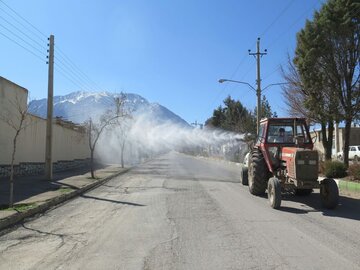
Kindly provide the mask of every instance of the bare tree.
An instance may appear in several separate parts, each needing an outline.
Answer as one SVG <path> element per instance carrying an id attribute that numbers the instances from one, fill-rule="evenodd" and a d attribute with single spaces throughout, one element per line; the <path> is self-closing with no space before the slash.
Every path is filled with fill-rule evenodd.
<path id="1" fill-rule="evenodd" d="M 90 163 L 91 177 L 95 179 L 95 172 L 94 155 L 98 140 L 103 132 L 111 127 L 118 126 L 120 122 L 119 118 L 123 118 L 127 116 L 125 112 L 123 107 L 125 99 L 125 95 L 121 94 L 121 96 L 114 99 L 115 110 L 109 110 L 104 113 L 99 119 L 99 120 L 94 122 L 91 117 L 85 124 L 85 128 L 86 127 L 89 138 L 90 158 Z"/>
<path id="2" fill-rule="evenodd" d="M 303 78 L 300 74 L 298 68 L 294 65 L 289 56 L 288 57 L 288 63 L 285 71 L 283 67 L 281 69 L 283 78 L 288 83 L 282 87 L 283 93 L 288 109 L 289 114 L 294 117 L 305 117 L 311 123 L 321 123 L 321 139 L 325 152 L 325 159 L 330 160 L 332 155 L 332 149 L 334 126 L 334 121 L 337 121 L 339 117 L 336 103 L 333 96 L 331 90 L 322 85 L 322 91 L 318 91 L 319 87 L 317 86 L 306 85 Z"/>
<path id="3" fill-rule="evenodd" d="M 120 140 L 120 144 L 121 148 L 120 151 L 121 167 L 124 168 L 124 152 L 127 139 L 130 128 L 131 123 L 127 120 L 133 119 L 131 115 L 133 111 L 129 111 L 129 109 L 124 107 L 124 103 L 126 99 L 126 94 L 122 93 L 121 92 L 120 97 L 115 98 L 116 109 L 117 111 L 117 115 L 122 116 L 117 119 L 117 123 L 118 127 L 116 134 L 117 138 Z M 121 119 L 122 121 L 119 120 Z"/>
<path id="4" fill-rule="evenodd" d="M 95 179 L 95 172 L 94 155 L 96 146 L 100 136 L 107 127 L 114 124 L 117 117 L 115 114 L 115 116 L 111 116 L 108 114 L 104 114 L 101 118 L 99 122 L 94 122 L 91 117 L 86 123 L 85 123 L 89 138 L 90 158 L 90 163 L 91 177 Z"/>
<path id="5" fill-rule="evenodd" d="M 282 65 L 281 68 L 282 77 L 288 83 L 282 86 L 282 93 L 285 99 L 285 102 L 288 108 L 287 110 L 290 116 L 295 117 L 304 117 L 308 119 L 312 122 L 316 122 L 316 119 L 313 118 L 311 113 L 304 105 L 306 98 L 306 92 L 303 85 L 299 74 L 296 68 L 292 62 L 288 54 L 288 59 L 286 71 Z"/>
<path id="6" fill-rule="evenodd" d="M 14 100 L 8 99 L 9 106 L 5 106 L 4 113 L 0 115 L 0 120 L 7 124 L 14 132 L 12 139 L 12 148 L 10 170 L 10 180 L 9 182 L 10 186 L 9 207 L 13 207 L 14 199 L 14 165 L 17 146 L 18 138 L 22 130 L 26 128 L 30 122 L 26 100 L 25 101 L 16 94 Z"/>
<path id="7" fill-rule="evenodd" d="M 129 119 L 124 119 L 117 129 L 115 130 L 116 134 L 117 137 L 120 142 L 120 153 L 121 167 L 124 168 L 124 160 L 125 146 L 127 141 L 128 135 L 128 131 L 129 133 L 131 123 L 127 120 Z"/>

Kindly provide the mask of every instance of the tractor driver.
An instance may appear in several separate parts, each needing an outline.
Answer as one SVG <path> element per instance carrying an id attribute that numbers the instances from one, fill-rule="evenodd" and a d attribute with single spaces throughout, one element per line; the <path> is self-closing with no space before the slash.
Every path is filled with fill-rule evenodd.
<path id="1" fill-rule="evenodd" d="M 285 135 L 285 130 L 284 128 L 280 128 L 279 130 L 279 134 L 277 139 L 276 137 L 276 142 L 286 142 Z"/>

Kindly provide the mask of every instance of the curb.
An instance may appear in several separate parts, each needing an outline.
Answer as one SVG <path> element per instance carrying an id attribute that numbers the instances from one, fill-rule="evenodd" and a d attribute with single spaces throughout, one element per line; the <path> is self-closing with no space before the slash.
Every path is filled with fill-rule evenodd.
<path id="1" fill-rule="evenodd" d="M 92 183 L 78 189 L 72 191 L 66 194 L 59 195 L 33 208 L 27 210 L 23 212 L 19 212 L 0 220 L 0 231 L 13 225 L 20 222 L 26 218 L 28 218 L 37 214 L 42 213 L 46 211 L 52 207 L 62 203 L 75 197 L 97 187 L 107 182 L 113 178 L 126 173 L 132 168 L 126 168 L 126 169 Z"/>

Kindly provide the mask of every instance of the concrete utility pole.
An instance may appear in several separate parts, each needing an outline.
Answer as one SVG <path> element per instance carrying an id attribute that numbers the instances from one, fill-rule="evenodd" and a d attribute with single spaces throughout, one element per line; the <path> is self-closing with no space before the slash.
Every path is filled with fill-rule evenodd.
<path id="1" fill-rule="evenodd" d="M 52 180 L 53 175 L 52 166 L 52 129 L 53 107 L 53 85 L 54 63 L 54 36 L 50 34 L 49 42 L 48 47 L 49 45 L 48 67 L 49 65 L 48 72 L 48 92 L 47 115 L 46 138 L 45 163 L 45 176 L 48 180 Z"/>
<path id="2" fill-rule="evenodd" d="M 264 52 L 260 52 L 260 38 L 258 38 L 257 41 L 257 52 L 255 53 L 251 53 L 251 50 L 249 50 L 249 55 L 253 55 L 256 58 L 257 62 L 257 88 L 256 92 L 257 96 L 257 133 L 259 133 L 259 129 L 261 117 L 261 86 L 260 67 L 260 60 L 262 56 L 267 54 L 267 50 L 265 48 Z"/>

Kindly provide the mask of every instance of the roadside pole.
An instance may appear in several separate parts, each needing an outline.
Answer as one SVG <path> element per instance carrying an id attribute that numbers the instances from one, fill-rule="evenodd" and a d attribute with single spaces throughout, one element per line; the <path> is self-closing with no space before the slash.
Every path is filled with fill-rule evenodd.
<path id="1" fill-rule="evenodd" d="M 259 131 L 260 122 L 261 118 L 261 86 L 260 67 L 260 60 L 262 56 L 267 54 L 267 50 L 265 48 L 265 51 L 261 53 L 260 50 L 260 38 L 258 38 L 257 41 L 257 52 L 255 53 L 251 53 L 249 49 L 249 55 L 253 55 L 256 58 L 257 62 L 257 87 L 256 91 L 257 99 L 257 135 Z"/>
<path id="2" fill-rule="evenodd" d="M 53 86 L 54 64 L 54 36 L 50 34 L 49 42 L 48 47 L 49 45 L 48 67 L 49 65 L 48 72 L 48 92 L 47 115 L 46 138 L 45 161 L 45 176 L 47 180 L 52 180 L 53 176 L 52 163 L 52 129 L 53 107 Z"/>

